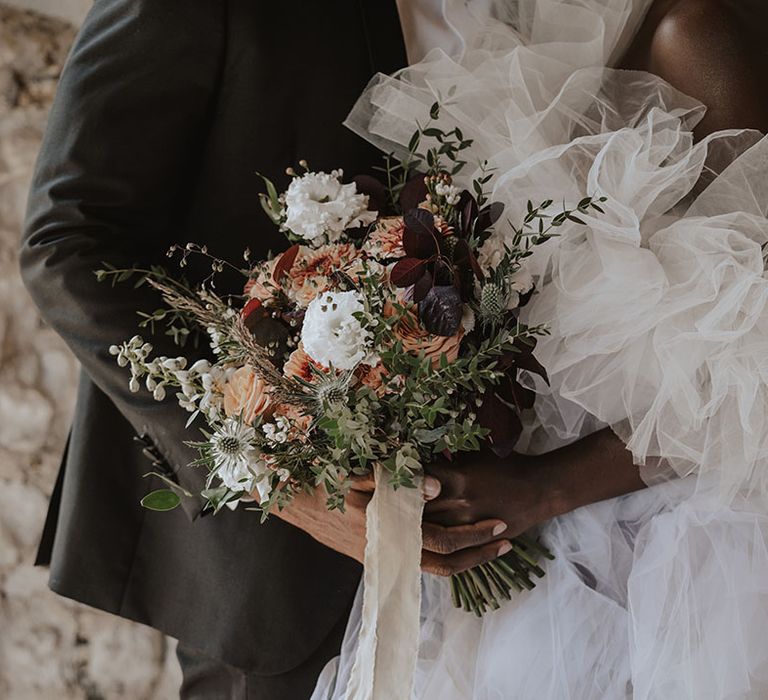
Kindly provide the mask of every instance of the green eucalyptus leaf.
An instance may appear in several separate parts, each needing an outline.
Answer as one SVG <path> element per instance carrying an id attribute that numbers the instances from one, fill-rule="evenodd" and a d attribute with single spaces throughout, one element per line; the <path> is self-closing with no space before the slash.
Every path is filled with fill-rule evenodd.
<path id="1" fill-rule="evenodd" d="M 150 510 L 163 512 L 172 510 L 179 506 L 181 502 L 180 495 L 169 489 L 159 489 L 150 493 L 141 500 L 141 505 Z"/>

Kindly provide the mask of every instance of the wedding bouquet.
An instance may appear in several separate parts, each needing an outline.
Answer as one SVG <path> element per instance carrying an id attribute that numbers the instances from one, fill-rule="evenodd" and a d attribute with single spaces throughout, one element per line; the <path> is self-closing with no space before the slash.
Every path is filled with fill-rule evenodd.
<path id="1" fill-rule="evenodd" d="M 213 265 L 211 278 L 195 287 L 161 269 L 101 269 L 96 276 L 121 281 L 137 274 L 160 291 L 167 306 L 143 318 L 143 327 L 164 322 L 181 345 L 197 330 L 204 335 L 213 354 L 190 365 L 185 357 L 153 357 L 152 346 L 138 336 L 110 349 L 120 365 L 130 369 L 130 390 L 139 392 L 141 383 L 160 401 L 172 390 L 181 406 L 204 422 L 196 466 L 208 470 L 206 489 L 201 494 L 214 512 L 243 500 L 253 500 L 264 516 L 288 503 L 298 491 L 325 488 L 329 508 L 342 508 L 353 477 L 381 467 L 391 488 L 416 488 L 424 464 L 487 444 L 501 455 L 511 453 L 521 429 L 520 412 L 532 406 L 534 394 L 517 380 L 520 370 L 546 376 L 532 353 L 545 327 L 527 327 L 518 315 L 535 290 L 523 263 L 535 247 L 553 236 L 557 227 L 600 205 L 591 197 L 554 213 L 552 200 L 528 205 L 526 218 L 505 238 L 493 231 L 503 209 L 489 200 L 486 189 L 494 174 L 480 163 L 469 190 L 460 190 L 453 181 L 466 165 L 460 154 L 472 144 L 458 129 L 447 132 L 432 125 L 440 113 L 436 103 L 429 123 L 415 130 L 406 159 L 385 159 L 383 183 L 366 176 L 345 184 L 342 171 L 312 172 L 304 162 L 282 195 L 266 177 L 262 206 L 291 244 L 282 254 L 253 263 L 247 250 L 244 293 L 236 297 L 219 295 L 212 276 L 231 265 L 195 244 L 172 248 L 184 268 L 190 255 L 205 255 Z M 533 538 L 520 536 L 503 558 L 452 577 L 453 603 L 479 615 L 545 574 L 536 561 L 549 553 Z M 180 503 L 179 486 L 169 481 L 169 488 L 151 492 L 142 503 L 149 508 L 167 511 Z"/>

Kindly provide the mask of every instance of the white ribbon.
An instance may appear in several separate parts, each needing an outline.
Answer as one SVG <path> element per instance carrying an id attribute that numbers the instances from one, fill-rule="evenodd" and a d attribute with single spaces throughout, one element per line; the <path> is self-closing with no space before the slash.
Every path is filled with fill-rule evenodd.
<path id="1" fill-rule="evenodd" d="M 424 504 L 421 488 L 401 488 L 394 490 L 387 482 L 387 474 L 379 464 L 375 466 L 376 489 L 367 509 L 367 539 L 364 564 L 362 621 L 356 654 L 346 692 L 346 700 L 411 700 L 419 640 L 421 591 L 420 578 L 420 561 L 422 545 L 421 526 Z"/>

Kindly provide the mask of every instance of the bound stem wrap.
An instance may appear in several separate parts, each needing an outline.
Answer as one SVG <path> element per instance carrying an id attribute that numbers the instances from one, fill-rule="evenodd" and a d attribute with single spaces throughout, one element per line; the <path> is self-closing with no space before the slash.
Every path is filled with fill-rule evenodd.
<path id="1" fill-rule="evenodd" d="M 356 655 L 346 691 L 346 700 L 411 700 L 419 640 L 421 595 L 420 562 L 422 545 L 421 526 L 424 504 L 421 488 L 392 488 L 382 467 L 375 465 L 376 490 L 367 510 L 367 539 L 364 564 L 362 621 Z"/>

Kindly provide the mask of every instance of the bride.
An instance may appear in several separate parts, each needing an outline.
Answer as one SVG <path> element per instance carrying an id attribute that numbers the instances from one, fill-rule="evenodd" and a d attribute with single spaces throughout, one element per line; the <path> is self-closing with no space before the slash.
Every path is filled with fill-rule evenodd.
<path id="1" fill-rule="evenodd" d="M 605 211 L 540 248 L 530 262 L 538 293 L 526 309 L 527 322 L 548 324 L 552 332 L 537 348 L 537 357 L 549 371 L 550 385 L 527 377 L 538 396 L 516 455 L 506 461 L 471 454 L 464 461 L 431 467 L 431 487 L 441 493 L 426 506 L 421 636 L 414 697 L 421 699 L 619 700 L 768 698 L 768 308 L 764 253 L 768 240 L 768 143 L 757 130 L 768 126 L 768 99 L 761 86 L 763 55 L 758 33 L 768 17 L 761 0 L 471 0 L 445 2 L 446 13 L 463 38 L 463 50 L 453 58 L 438 50 L 393 78 L 376 78 L 349 118 L 349 125 L 385 151 L 403 151 L 414 125 L 436 99 L 441 102 L 440 126 L 459 127 L 474 140 L 469 161 L 488 161 L 496 176 L 492 199 L 505 202 L 505 220 L 519 221 L 530 198 L 607 196 Z M 556 557 L 537 586 L 480 620 L 452 607 L 445 575 L 496 554 L 504 539 L 534 528 Z M 340 656 L 324 670 L 313 698 L 343 698 L 361 622 L 359 594 Z M 476 521 L 504 524 L 504 532 L 468 547 Z M 504 224 L 486 245 L 501 251 L 510 224 Z"/>

